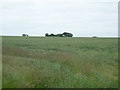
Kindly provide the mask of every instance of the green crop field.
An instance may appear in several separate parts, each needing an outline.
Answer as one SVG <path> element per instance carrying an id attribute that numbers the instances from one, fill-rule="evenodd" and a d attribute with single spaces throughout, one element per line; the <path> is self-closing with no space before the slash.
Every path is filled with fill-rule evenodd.
<path id="1" fill-rule="evenodd" d="M 3 64 L 2 71 L 3 74 L 2 79 L 2 87 L 5 88 L 117 88 L 118 86 L 118 39 L 116 38 L 93 38 L 71 37 L 33 37 L 7 36 L 3 36 L 2 39 L 2 66 Z"/>

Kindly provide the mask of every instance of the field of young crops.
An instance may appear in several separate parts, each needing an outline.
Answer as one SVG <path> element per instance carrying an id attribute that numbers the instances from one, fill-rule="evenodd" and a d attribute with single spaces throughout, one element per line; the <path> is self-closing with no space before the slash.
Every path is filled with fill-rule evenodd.
<path id="1" fill-rule="evenodd" d="M 10 36 L 12 37 L 3 36 L 2 39 L 2 66 L 3 64 L 2 71 L 2 84 L 3 88 L 109 88 L 118 87 L 118 39 L 116 38 L 93 38 L 71 37 L 19 37 L 15 36 L 15 37 Z"/>

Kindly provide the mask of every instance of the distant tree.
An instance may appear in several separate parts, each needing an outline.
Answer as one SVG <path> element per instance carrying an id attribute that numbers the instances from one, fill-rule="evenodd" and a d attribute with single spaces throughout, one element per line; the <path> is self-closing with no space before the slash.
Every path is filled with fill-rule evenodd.
<path id="1" fill-rule="evenodd" d="M 63 34 L 57 34 L 58 37 L 63 37 Z"/>
<path id="2" fill-rule="evenodd" d="M 54 36 L 55 36 L 52 32 L 49 36 L 53 37 Z"/>
<path id="3" fill-rule="evenodd" d="M 53 35 L 56 37 L 58 37 L 58 35 Z"/>
<path id="4" fill-rule="evenodd" d="M 26 34 L 22 34 L 22 36 L 27 36 L 25 37 L 29 36 Z"/>
<path id="5" fill-rule="evenodd" d="M 97 36 L 93 36 L 93 38 L 97 38 Z"/>
<path id="6" fill-rule="evenodd" d="M 69 33 L 69 37 L 73 37 L 73 34 Z"/>
<path id="7" fill-rule="evenodd" d="M 47 34 L 46 32 L 45 36 L 49 36 L 48 32 Z"/>
<path id="8" fill-rule="evenodd" d="M 66 32 L 63 33 L 64 37 L 72 37 L 73 35 L 73 34 Z"/>
<path id="9" fill-rule="evenodd" d="M 64 32 L 63 35 L 65 35 L 70 34 L 68 32 Z"/>

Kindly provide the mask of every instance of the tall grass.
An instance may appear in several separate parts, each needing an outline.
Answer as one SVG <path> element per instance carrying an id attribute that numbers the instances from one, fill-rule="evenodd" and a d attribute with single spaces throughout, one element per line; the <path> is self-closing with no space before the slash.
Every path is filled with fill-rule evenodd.
<path id="1" fill-rule="evenodd" d="M 3 65 L 3 88 L 109 88 L 118 87 L 118 53 L 117 51 L 118 47 L 118 43 L 116 38 L 107 39 L 97 38 L 63 38 L 55 37 L 57 38 L 47 37 L 3 37 L 3 45 L 2 49 L 3 49 L 2 55 Z"/>

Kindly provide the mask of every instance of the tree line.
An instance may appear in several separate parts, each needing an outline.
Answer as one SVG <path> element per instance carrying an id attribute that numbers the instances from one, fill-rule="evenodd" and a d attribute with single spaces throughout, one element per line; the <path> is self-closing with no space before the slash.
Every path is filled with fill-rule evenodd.
<path id="1" fill-rule="evenodd" d="M 72 37 L 74 35 L 71 33 L 65 32 L 61 34 L 55 34 L 51 33 L 51 34 L 46 33 L 45 36 L 48 37 Z"/>

